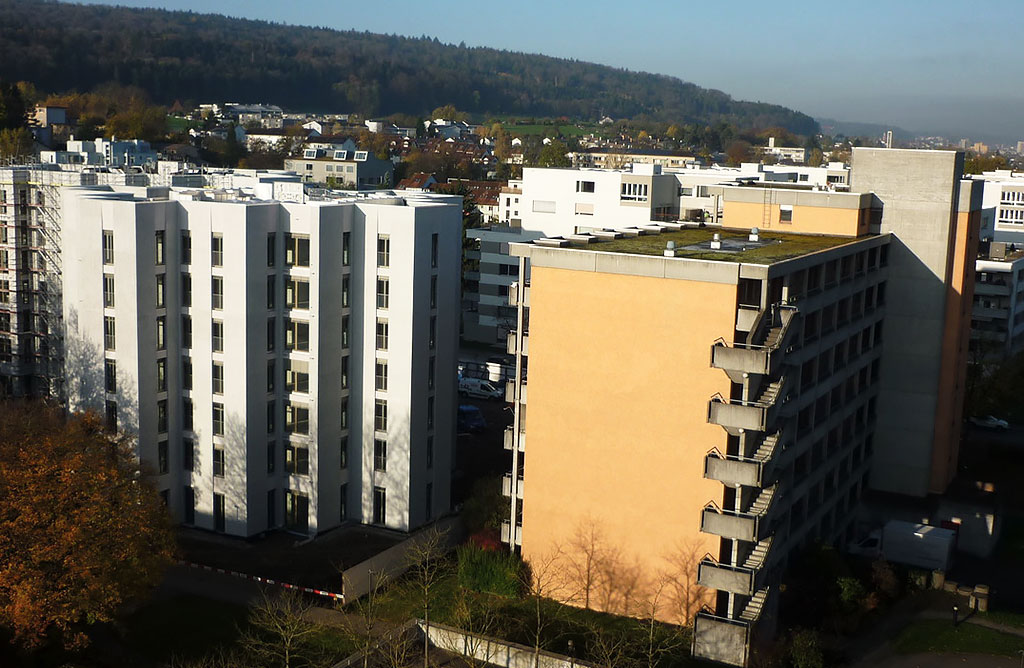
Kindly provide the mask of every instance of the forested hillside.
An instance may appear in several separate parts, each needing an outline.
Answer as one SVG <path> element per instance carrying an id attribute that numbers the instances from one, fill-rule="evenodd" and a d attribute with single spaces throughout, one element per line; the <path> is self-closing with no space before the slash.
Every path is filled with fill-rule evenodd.
<path id="1" fill-rule="evenodd" d="M 435 40 L 293 26 L 185 12 L 69 4 L 40 0 L 0 0 L 0 80 L 27 80 L 47 91 L 87 90 L 110 81 L 144 88 L 156 103 L 170 104 L 176 101 L 262 101 L 297 110 L 352 112 L 373 115 L 403 112 L 420 115 L 446 103 L 479 115 L 507 114 L 595 119 L 605 114 L 617 118 L 645 115 L 654 120 L 691 123 L 730 122 L 743 129 L 781 126 L 799 134 L 813 134 L 818 126 L 810 116 L 776 105 L 736 101 L 727 95 L 667 76 L 633 72 L 589 63 L 492 49 L 447 45 Z"/>

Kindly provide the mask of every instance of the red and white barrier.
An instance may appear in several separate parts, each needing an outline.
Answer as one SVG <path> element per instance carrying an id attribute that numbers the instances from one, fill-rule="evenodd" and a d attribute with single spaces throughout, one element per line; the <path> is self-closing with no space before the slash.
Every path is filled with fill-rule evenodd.
<path id="1" fill-rule="evenodd" d="M 236 577 L 247 580 L 303 592 L 304 593 L 316 595 L 335 600 L 344 601 L 344 594 L 332 592 L 297 585 L 283 582 L 264 577 L 251 575 L 235 571 L 191 562 L 182 561 L 178 564 L 202 570 Z"/>

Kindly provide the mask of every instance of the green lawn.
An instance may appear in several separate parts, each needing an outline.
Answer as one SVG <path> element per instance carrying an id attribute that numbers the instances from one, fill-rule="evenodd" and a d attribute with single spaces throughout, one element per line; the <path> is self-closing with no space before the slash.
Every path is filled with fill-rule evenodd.
<path id="1" fill-rule="evenodd" d="M 541 135 L 549 137 L 559 135 L 567 137 L 572 137 L 581 136 L 593 132 L 593 129 L 586 126 L 581 127 L 571 124 L 550 125 L 546 124 L 532 124 L 530 125 L 509 125 L 505 126 L 506 131 L 512 136 L 524 136 Z"/>
<path id="2" fill-rule="evenodd" d="M 166 120 L 167 128 L 170 132 L 180 132 L 185 131 L 192 127 L 199 127 L 203 124 L 198 121 L 193 121 L 190 119 L 173 116 L 168 116 Z"/>
<path id="3" fill-rule="evenodd" d="M 956 652 L 988 654 L 1010 657 L 1017 656 L 1019 651 L 1024 649 L 1024 638 L 991 630 L 987 628 L 968 623 L 962 623 L 955 629 L 950 621 L 938 620 L 925 620 L 912 623 L 898 636 L 893 645 L 897 652 L 906 654 L 919 653 L 945 653 Z"/>

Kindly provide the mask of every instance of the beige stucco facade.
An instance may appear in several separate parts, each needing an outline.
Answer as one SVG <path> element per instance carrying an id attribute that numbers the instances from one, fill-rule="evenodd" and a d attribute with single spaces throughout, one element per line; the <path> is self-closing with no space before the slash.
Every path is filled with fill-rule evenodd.
<path id="1" fill-rule="evenodd" d="M 718 537 L 700 532 L 699 513 L 708 500 L 721 498 L 721 484 L 702 478 L 704 455 L 712 446 L 724 447 L 725 431 L 707 421 L 707 399 L 717 393 L 729 394 L 728 377 L 708 364 L 710 345 L 719 337 L 732 337 L 736 310 L 736 285 L 537 267 L 532 276 L 530 408 L 527 424 L 528 470 L 524 483 L 522 555 L 533 564 L 543 564 L 558 552 L 561 596 L 583 605 L 622 611 L 642 598 L 644 588 L 665 579 L 660 573 L 692 581 L 687 594 L 664 597 L 662 614 L 673 621 L 697 611 L 696 562 L 706 552 L 718 552 Z"/>

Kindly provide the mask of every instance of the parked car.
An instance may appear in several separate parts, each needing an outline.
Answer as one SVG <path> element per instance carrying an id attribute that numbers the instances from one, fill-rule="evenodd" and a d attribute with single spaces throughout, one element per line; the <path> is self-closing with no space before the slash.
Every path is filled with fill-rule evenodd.
<path id="1" fill-rule="evenodd" d="M 968 420 L 974 425 L 986 429 L 992 429 L 1005 430 L 1009 429 L 1009 425 L 1007 421 L 991 415 L 987 416 L 978 416 L 972 417 Z"/>
<path id="2" fill-rule="evenodd" d="M 504 392 L 489 381 L 477 378 L 460 378 L 459 383 L 459 393 L 465 396 L 488 399 L 500 399 L 504 397 Z"/>
<path id="3" fill-rule="evenodd" d="M 470 405 L 461 405 L 458 407 L 457 420 L 457 431 L 460 433 L 471 433 L 483 431 L 487 426 L 486 420 L 478 407 Z"/>

